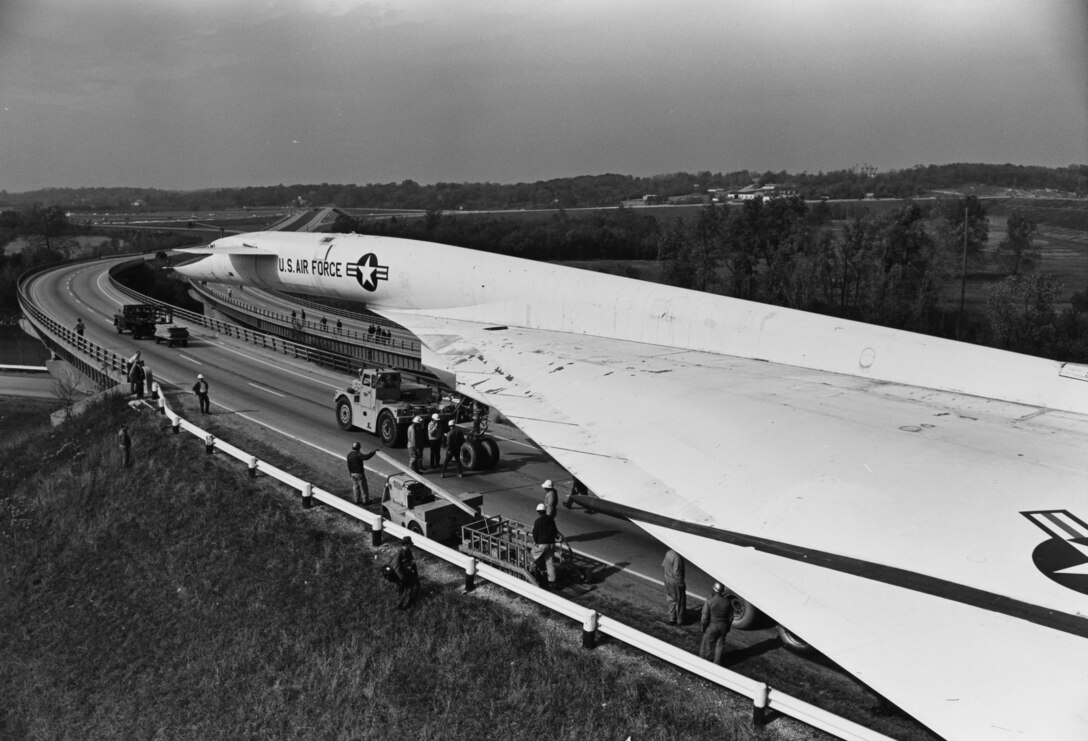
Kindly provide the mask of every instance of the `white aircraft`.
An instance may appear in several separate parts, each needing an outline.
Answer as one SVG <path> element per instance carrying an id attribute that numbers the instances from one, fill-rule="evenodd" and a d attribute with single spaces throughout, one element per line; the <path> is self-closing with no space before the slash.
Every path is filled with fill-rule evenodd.
<path id="1" fill-rule="evenodd" d="M 193 278 L 358 300 L 417 334 L 423 345 L 423 361 L 463 393 L 496 408 L 601 497 L 628 508 L 635 522 L 940 735 L 950 739 L 1088 739 L 1088 497 L 1088 368 L 708 294 L 431 243 L 369 236 L 267 232 L 226 237 L 199 251 L 210 256 L 177 270 Z"/>

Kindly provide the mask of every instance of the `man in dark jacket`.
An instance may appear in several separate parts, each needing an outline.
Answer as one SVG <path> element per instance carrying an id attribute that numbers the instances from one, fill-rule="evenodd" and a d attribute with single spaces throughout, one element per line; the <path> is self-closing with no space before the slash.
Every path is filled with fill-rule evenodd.
<path id="1" fill-rule="evenodd" d="M 192 390 L 198 397 L 201 413 L 204 414 L 208 413 L 210 408 L 209 391 L 209 386 L 202 373 L 198 374 L 196 383 L 193 385 Z"/>
<path id="2" fill-rule="evenodd" d="M 732 624 L 734 615 L 731 601 L 724 596 L 724 588 L 722 584 L 714 583 L 712 595 L 703 605 L 701 616 L 701 625 L 703 633 L 700 655 L 705 660 L 713 660 L 714 664 L 722 665 L 722 660 L 725 648 L 725 640 Z"/>
<path id="3" fill-rule="evenodd" d="M 540 585 L 550 589 L 554 588 L 556 579 L 556 570 L 554 562 L 554 555 L 555 543 L 558 537 L 558 532 L 553 516 L 547 513 L 544 504 L 538 504 L 536 509 L 538 516 L 534 523 L 532 533 L 534 545 L 531 551 L 531 556 L 538 572 L 545 570 L 548 583 Z"/>
<path id="4" fill-rule="evenodd" d="M 375 455 L 376 451 L 372 451 L 366 454 L 361 454 L 361 446 L 359 442 L 355 442 L 347 457 L 347 465 L 352 481 L 352 490 L 355 504 L 369 505 L 370 501 L 364 463 Z"/>
<path id="5" fill-rule="evenodd" d="M 406 536 L 401 540 L 401 545 L 396 554 L 393 565 L 393 569 L 398 578 L 399 597 L 397 607 L 401 610 L 407 610 L 413 603 L 420 589 L 420 584 L 412 550 L 412 542 L 410 536 Z"/>
<path id="6" fill-rule="evenodd" d="M 132 442 L 128 430 L 127 425 L 121 425 L 118 435 L 118 443 L 121 450 L 123 467 L 132 467 L 132 462 L 131 450 Z"/>
<path id="7" fill-rule="evenodd" d="M 445 478 L 447 469 L 451 462 L 455 461 L 457 466 L 458 477 L 463 477 L 463 467 L 460 456 L 460 451 L 465 439 L 464 432 L 454 425 L 451 425 L 446 437 L 446 452 L 442 470 L 442 477 Z"/>

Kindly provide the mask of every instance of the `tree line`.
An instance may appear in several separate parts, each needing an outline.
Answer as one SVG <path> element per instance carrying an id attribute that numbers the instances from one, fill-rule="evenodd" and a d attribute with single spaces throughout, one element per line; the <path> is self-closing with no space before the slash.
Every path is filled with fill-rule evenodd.
<path id="1" fill-rule="evenodd" d="M 864 166 L 826 172 L 803 172 L 740 170 L 726 173 L 705 171 L 668 173 L 645 177 L 615 174 L 587 175 L 516 184 L 440 182 L 424 186 L 409 178 L 400 182 L 357 184 L 302 184 L 178 191 L 132 188 L 107 188 L 47 189 L 14 195 L 0 190 L 0 202 L 21 209 L 36 203 L 60 206 L 69 211 L 87 212 L 148 210 L 194 211 L 310 205 L 360 209 L 475 210 L 526 208 L 564 208 L 610 206 L 649 195 L 662 199 L 736 189 L 756 183 L 788 186 L 803 198 L 860 199 L 870 194 L 878 198 L 907 198 L 968 185 L 1006 187 L 1039 190 L 1047 189 L 1066 194 L 1088 196 L 1088 165 L 1073 165 L 1063 168 L 1033 166 L 956 163 L 883 171 Z"/>
<path id="2" fill-rule="evenodd" d="M 984 201 L 971 197 L 943 199 L 927 206 L 911 203 L 836 220 L 825 203 L 808 204 L 801 198 L 746 201 L 741 207 L 704 206 L 688 217 L 663 221 L 634 209 L 618 209 L 573 217 L 562 210 L 537 219 L 463 216 L 432 209 L 421 219 L 355 219 L 341 214 L 333 230 L 419 239 L 531 259 L 550 261 L 603 260 L 653 260 L 658 264 L 660 280 L 671 285 L 1064 360 L 1088 361 L 1088 291 L 1074 293 L 1068 307 L 1059 310 L 1060 286 L 1055 277 L 1038 272 L 1037 223 L 1015 210 L 1006 218 L 1006 236 L 996 245 L 989 244 L 989 216 Z M 966 282 L 984 285 L 981 301 L 960 302 Z M 631 268 L 628 277 L 646 277 Z"/>

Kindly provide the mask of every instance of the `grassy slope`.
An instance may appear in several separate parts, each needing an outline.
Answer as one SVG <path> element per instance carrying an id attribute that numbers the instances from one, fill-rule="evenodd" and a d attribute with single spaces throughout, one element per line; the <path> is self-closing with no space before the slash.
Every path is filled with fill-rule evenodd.
<path id="1" fill-rule="evenodd" d="M 679 674 L 640 669 L 616 648 L 585 653 L 572 626 L 544 621 L 461 591 L 461 577 L 433 565 L 425 570 L 421 603 L 408 615 L 392 610 L 396 590 L 379 579 L 375 565 L 387 556 L 373 551 L 362 531 L 318 508 L 306 512 L 273 480 L 246 478 L 243 467 L 205 455 L 198 441 L 164 432 L 161 418 L 114 405 L 78 420 L 60 433 L 44 432 L 0 452 L 0 692 L 0 738 L 481 738 L 672 738 L 751 737 L 746 720 L 725 718 L 718 703 L 693 702 L 693 683 Z M 136 466 L 120 469 L 113 434 L 125 419 L 132 423 Z M 53 456 L 67 442 L 79 451 Z"/>

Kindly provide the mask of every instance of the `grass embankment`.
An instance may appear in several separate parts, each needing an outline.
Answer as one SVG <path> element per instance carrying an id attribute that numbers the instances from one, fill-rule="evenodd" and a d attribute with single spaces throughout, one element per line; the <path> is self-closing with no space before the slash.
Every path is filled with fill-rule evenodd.
<path id="1" fill-rule="evenodd" d="M 296 497 L 269 478 L 248 479 L 243 466 L 205 454 L 198 440 L 164 431 L 164 419 L 114 402 L 56 431 L 38 430 L 15 446 L 0 444 L 0 698 L 1 738 L 494 738 L 751 738 L 745 717 L 735 722 L 692 701 L 691 687 L 616 659 L 618 652 L 581 650 L 577 628 L 525 615 L 463 591 L 461 576 L 433 564 L 424 570 L 422 599 L 409 614 L 394 610 L 395 589 L 381 580 L 376 567 L 391 547 L 375 552 L 360 527 L 331 527 L 327 509 L 302 510 Z M 136 463 L 121 469 L 114 435 L 123 421 L 130 422 Z"/>

